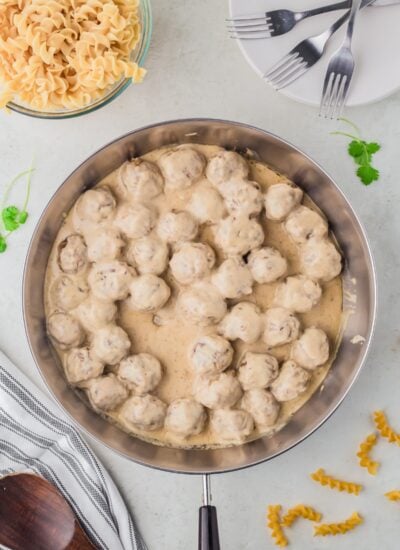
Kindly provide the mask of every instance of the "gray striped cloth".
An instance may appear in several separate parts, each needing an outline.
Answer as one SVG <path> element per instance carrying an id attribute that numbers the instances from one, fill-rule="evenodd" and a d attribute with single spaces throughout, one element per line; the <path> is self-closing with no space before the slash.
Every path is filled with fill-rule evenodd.
<path id="1" fill-rule="evenodd" d="M 92 541 L 99 549 L 116 550 L 147 550 L 145 545 L 129 514 L 118 490 L 107 472 L 57 405 L 40 391 L 0 351 L 0 476 L 16 472 L 31 472 L 43 477 L 56 486 L 70 504 L 81 524 Z"/>

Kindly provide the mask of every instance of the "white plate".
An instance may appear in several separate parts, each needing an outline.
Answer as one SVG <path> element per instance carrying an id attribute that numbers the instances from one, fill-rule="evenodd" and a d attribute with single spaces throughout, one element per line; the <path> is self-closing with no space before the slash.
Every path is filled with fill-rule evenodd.
<path id="1" fill-rule="evenodd" d="M 347 103 L 348 106 L 359 106 L 380 100 L 400 89 L 400 64 L 398 60 L 400 52 L 400 5 L 383 7 L 368 7 L 362 10 L 357 18 L 353 41 L 353 51 L 356 61 L 356 67 Z M 283 36 L 261 40 L 246 40 L 238 41 L 241 49 L 249 63 L 260 76 L 303 39 L 327 29 L 344 11 L 315 16 L 301 22 L 291 31 Z M 332 53 L 339 47 L 344 34 L 345 24 L 333 37 L 323 58 L 299 79 L 286 88 L 280 91 L 288 97 L 301 102 L 313 105 L 319 105 L 323 82 L 328 61 Z M 301 10 L 332 3 L 336 0 L 230 0 L 230 17 L 263 12 L 274 9 L 283 8 Z"/>

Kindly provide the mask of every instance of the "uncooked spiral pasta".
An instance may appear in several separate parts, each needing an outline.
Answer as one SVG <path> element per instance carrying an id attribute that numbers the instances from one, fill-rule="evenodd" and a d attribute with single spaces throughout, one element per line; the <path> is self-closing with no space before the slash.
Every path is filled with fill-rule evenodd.
<path id="1" fill-rule="evenodd" d="M 24 102 L 39 110 L 81 107 L 104 95 L 105 91 L 123 78 L 130 78 L 135 81 L 142 81 L 145 71 L 130 60 L 130 55 L 141 37 L 138 0 L 0 0 L 0 77 L 1 83 L 0 108 L 17 96 Z"/>
<path id="2" fill-rule="evenodd" d="M 325 524 L 321 524 L 314 527 L 314 536 L 321 536 L 345 534 L 349 531 L 354 529 L 358 525 L 360 525 L 363 521 L 362 517 L 355 511 L 349 518 L 342 522 L 337 523 Z"/>
<path id="3" fill-rule="evenodd" d="M 379 467 L 379 462 L 375 461 L 370 458 L 369 454 L 377 442 L 377 434 L 369 434 L 366 438 L 360 445 L 359 450 L 357 453 L 357 457 L 359 458 L 359 462 L 360 466 L 366 468 L 368 472 L 372 475 L 376 475 L 377 471 Z"/>
<path id="4" fill-rule="evenodd" d="M 322 515 L 313 508 L 309 506 L 302 504 L 298 504 L 288 510 L 286 514 L 282 517 L 281 525 L 286 527 L 290 527 L 294 522 L 297 518 L 301 517 L 305 519 L 309 520 L 313 522 L 320 522 Z"/>
<path id="5" fill-rule="evenodd" d="M 394 490 L 386 493 L 385 494 L 385 495 L 388 500 L 395 501 L 400 501 L 400 490 Z"/>
<path id="6" fill-rule="evenodd" d="M 323 469 L 318 469 L 317 471 L 311 474 L 311 478 L 322 485 L 327 486 L 338 491 L 342 492 L 344 491 L 350 494 L 358 495 L 363 487 L 359 484 L 351 482 L 340 480 L 326 474 Z"/>
<path id="7" fill-rule="evenodd" d="M 285 547 L 288 545 L 288 541 L 283 532 L 281 525 L 281 520 L 280 516 L 281 512 L 281 505 L 269 505 L 267 512 L 267 525 L 271 532 L 271 536 L 274 540 L 276 545 L 280 547 Z"/>
<path id="8" fill-rule="evenodd" d="M 400 444 L 400 434 L 394 431 L 389 424 L 386 416 L 383 411 L 380 410 L 373 413 L 373 417 L 376 427 L 381 435 L 382 437 L 386 438 L 389 442 L 394 443 Z"/>

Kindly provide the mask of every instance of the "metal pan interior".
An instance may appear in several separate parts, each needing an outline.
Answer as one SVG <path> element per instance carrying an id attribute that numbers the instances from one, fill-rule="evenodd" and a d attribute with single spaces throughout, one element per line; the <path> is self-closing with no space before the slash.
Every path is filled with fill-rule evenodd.
<path id="1" fill-rule="evenodd" d="M 48 204 L 34 232 L 26 261 L 23 286 L 23 306 L 26 332 L 32 352 L 40 372 L 53 395 L 71 417 L 81 428 L 112 449 L 135 461 L 151 467 L 183 473 L 216 473 L 247 467 L 272 458 L 296 445 L 318 428 L 333 412 L 345 397 L 360 371 L 370 344 L 374 323 L 376 304 L 376 288 L 374 266 L 364 231 L 349 203 L 330 177 L 311 159 L 295 147 L 268 132 L 246 125 L 233 122 L 208 119 L 190 119 L 162 123 L 136 130 L 108 144 L 90 157 L 74 171 L 60 187 Z M 68 211 L 83 190 L 95 184 L 129 158 L 169 144 L 184 142 L 213 144 L 240 151 L 251 150 L 255 156 L 289 177 L 306 191 L 326 215 L 345 257 L 344 282 L 345 309 L 350 311 L 335 361 L 322 386 L 296 414 L 286 427 L 271 437 L 265 437 L 237 447 L 212 450 L 181 450 L 156 446 L 129 436 L 103 419 L 86 406 L 70 388 L 60 370 L 55 353 L 46 335 L 43 290 L 46 266 L 52 245 L 63 219 L 63 214 Z M 363 338 L 357 345 L 351 342 L 354 335 Z"/>

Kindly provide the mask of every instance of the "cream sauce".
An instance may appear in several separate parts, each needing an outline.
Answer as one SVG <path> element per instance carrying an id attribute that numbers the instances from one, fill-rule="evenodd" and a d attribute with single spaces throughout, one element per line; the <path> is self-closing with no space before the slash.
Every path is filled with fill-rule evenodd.
<path id="1" fill-rule="evenodd" d="M 174 315 L 174 303 L 179 289 L 168 271 L 164 277 L 172 289 L 172 297 L 161 314 L 167 323 L 159 326 L 153 323 L 154 314 L 130 312 L 124 304 L 120 302 L 117 322 L 130 335 L 133 353 L 147 352 L 157 356 L 164 366 L 163 379 L 154 394 L 167 403 L 178 398 L 191 395 L 193 373 L 188 357 L 192 344 L 200 335 L 213 333 L 217 330 L 214 326 L 202 328 L 189 325 Z M 303 327 L 317 326 L 326 332 L 330 342 L 331 352 L 329 361 L 314 372 L 308 390 L 297 399 L 283 404 L 277 424 L 267 433 L 273 433 L 284 426 L 298 409 L 303 406 L 323 381 L 334 359 L 340 340 L 343 312 L 342 278 L 340 276 L 327 283 L 322 283 L 323 293 L 320 303 L 309 312 L 298 315 Z M 202 433 L 182 440 L 163 429 L 149 432 L 137 430 L 133 432 L 131 427 L 122 425 L 117 410 L 104 416 L 133 435 L 159 445 L 192 448 L 204 448 L 227 446 L 216 439 L 207 426 Z M 261 222 L 266 235 L 264 244 L 277 248 L 288 261 L 288 274 L 297 274 L 299 269 L 299 260 L 297 247 L 287 235 L 281 223 L 270 221 L 261 215 Z M 56 308 L 51 290 L 52 283 L 61 273 L 57 263 L 57 249 L 60 242 L 68 235 L 74 232 L 70 212 L 66 217 L 55 242 L 49 261 L 46 279 L 46 314 L 53 312 Z M 178 192 L 166 192 L 151 202 L 161 214 L 172 209 L 183 210 L 194 190 L 208 180 L 203 179 L 189 189 Z M 289 180 L 261 162 L 250 160 L 250 178 L 258 182 L 264 191 L 272 184 Z M 263 311 L 271 306 L 276 284 L 255 284 L 253 294 L 244 300 L 256 302 Z M 236 366 L 241 355 L 246 351 L 266 351 L 266 346 L 260 341 L 250 345 L 240 341 L 232 342 L 235 352 L 232 368 Z M 125 200 L 118 192 L 117 170 L 102 180 L 98 185 L 107 185 L 117 197 L 119 205 Z M 202 226 L 199 240 L 209 243 L 216 250 L 219 260 L 222 254 L 215 245 L 211 226 Z M 290 344 L 268 351 L 282 361 L 289 357 Z M 193 145 L 208 158 L 221 149 L 215 146 Z M 155 162 L 166 149 L 159 149 L 146 154 L 143 158 Z M 319 211 L 308 195 L 304 195 L 303 204 Z M 249 439 L 254 439 L 266 434 L 255 430 Z M 64 352 L 56 349 L 62 361 Z M 82 397 L 86 398 L 82 390 L 77 390 Z M 234 300 L 229 300 L 227 304 L 234 304 Z M 79 276 L 85 278 L 87 274 Z"/>

